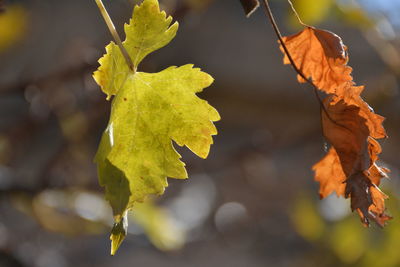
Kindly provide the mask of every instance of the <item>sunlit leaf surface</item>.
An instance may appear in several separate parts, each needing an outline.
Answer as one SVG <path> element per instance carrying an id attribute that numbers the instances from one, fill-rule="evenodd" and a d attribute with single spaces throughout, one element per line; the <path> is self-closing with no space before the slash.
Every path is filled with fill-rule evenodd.
<path id="1" fill-rule="evenodd" d="M 94 74 L 95 79 L 109 99 L 113 96 L 110 120 L 101 140 L 95 160 L 98 165 L 98 172 L 100 184 L 105 187 L 106 197 L 113 209 L 116 224 L 112 234 L 114 253 L 123 239 L 126 228 L 122 222 L 127 210 L 137 201 L 141 202 L 150 194 L 162 194 L 167 186 L 167 177 L 182 179 L 187 178 L 187 173 L 179 155 L 174 148 L 172 141 L 181 146 L 185 146 L 201 158 L 206 158 L 213 142 L 212 136 L 218 133 L 212 122 L 220 119 L 218 112 L 205 101 L 195 95 L 212 84 L 214 78 L 189 64 L 179 67 L 170 67 L 158 73 L 145 73 L 136 71 L 138 65 L 146 55 L 168 44 L 174 37 L 178 27 L 177 23 L 171 24 L 172 18 L 160 11 L 157 0 L 145 0 L 141 5 L 135 7 L 133 17 L 125 27 L 126 39 L 123 43 L 134 64 L 134 70 L 129 69 L 118 47 L 112 41 L 106 48 L 107 53 L 99 60 L 100 67 Z"/>

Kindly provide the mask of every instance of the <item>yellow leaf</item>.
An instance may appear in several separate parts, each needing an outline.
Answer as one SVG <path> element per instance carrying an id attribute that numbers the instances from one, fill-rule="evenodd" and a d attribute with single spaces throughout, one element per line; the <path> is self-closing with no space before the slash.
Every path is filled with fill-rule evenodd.
<path id="1" fill-rule="evenodd" d="M 126 39 L 123 43 L 134 64 L 134 70 L 129 69 L 118 47 L 113 42 L 106 47 L 107 53 L 99 61 L 100 67 L 94 74 L 94 78 L 109 98 L 113 96 L 110 120 L 101 140 L 95 159 L 97 164 L 100 184 L 105 187 L 106 197 L 113 209 L 116 225 L 120 224 L 127 210 L 133 207 L 134 202 L 141 202 L 150 194 L 162 194 L 167 186 L 167 177 L 182 179 L 187 178 L 187 173 L 180 156 L 174 148 L 172 141 L 181 146 L 185 146 L 201 158 L 206 158 L 213 142 L 212 135 L 218 134 L 213 122 L 220 119 L 218 112 L 204 100 L 195 95 L 213 83 L 213 77 L 190 64 L 179 67 L 170 67 L 158 73 L 136 72 L 137 66 L 146 55 L 166 45 L 175 36 L 178 24 L 174 23 L 171 27 L 172 18 L 160 11 L 157 0 L 145 0 L 141 5 L 135 7 L 133 17 L 129 24 L 125 26 Z M 121 231 L 110 237 L 119 244 L 112 247 L 117 248 L 122 240 Z"/>

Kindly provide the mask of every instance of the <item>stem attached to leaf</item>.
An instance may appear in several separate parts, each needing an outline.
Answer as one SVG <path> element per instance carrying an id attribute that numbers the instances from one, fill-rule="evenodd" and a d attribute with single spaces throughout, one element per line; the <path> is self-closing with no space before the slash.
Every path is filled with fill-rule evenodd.
<path id="1" fill-rule="evenodd" d="M 307 26 L 301 19 L 299 15 L 294 7 L 293 2 L 292 4 L 291 0 L 287 0 L 289 4 L 290 5 L 293 12 L 297 18 L 300 24 L 304 25 L 302 26 Z"/>
<path id="2" fill-rule="evenodd" d="M 135 72 L 134 64 L 133 63 L 127 51 L 123 45 L 120 37 L 118 33 L 115 28 L 114 24 L 111 19 L 101 0 L 95 0 L 98 7 L 109 29 L 109 30 L 118 46 L 120 48 L 121 52 L 124 57 L 127 64 L 131 70 Z"/>
<path id="3" fill-rule="evenodd" d="M 326 115 L 329 120 L 333 123 L 349 130 L 346 126 L 340 124 L 331 118 L 323 103 L 323 102 L 318 93 L 319 88 L 308 78 L 305 75 L 296 65 L 283 40 L 283 38 L 278 27 L 269 4 L 268 0 L 263 0 L 260 2 L 262 2 L 266 16 L 268 17 L 275 32 L 283 49 L 293 68 L 298 74 L 298 75 L 306 81 L 313 87 L 315 95 L 319 103 L 321 108 Z M 300 23 L 307 27 L 310 27 L 303 23 L 294 8 L 290 0 L 288 0 L 297 17 L 298 18 Z"/>

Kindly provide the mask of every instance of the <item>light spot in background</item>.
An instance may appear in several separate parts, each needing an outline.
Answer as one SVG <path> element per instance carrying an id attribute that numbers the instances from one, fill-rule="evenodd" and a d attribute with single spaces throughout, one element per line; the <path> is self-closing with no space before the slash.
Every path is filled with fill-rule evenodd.
<path id="1" fill-rule="evenodd" d="M 99 221 L 104 219 L 109 216 L 109 209 L 103 198 L 93 194 L 84 192 L 77 195 L 74 200 L 74 206 L 77 214 L 86 219 L 94 221 Z"/>
<path id="2" fill-rule="evenodd" d="M 45 101 L 40 88 L 35 85 L 29 85 L 25 88 L 24 92 L 24 96 L 27 102 L 30 103 L 30 112 L 33 117 L 43 118 L 47 117 L 47 116 L 49 112 L 49 107 Z"/>
<path id="3" fill-rule="evenodd" d="M 39 254 L 40 255 L 36 258 L 35 265 L 38 267 L 67 267 L 68 265 L 65 259 L 57 250 L 52 249 L 48 249 Z"/>
<path id="4" fill-rule="evenodd" d="M 250 185 L 254 186 L 254 188 L 262 190 L 267 190 L 270 188 L 275 186 L 278 182 L 278 177 L 279 177 L 276 164 L 274 160 L 260 153 L 253 153 L 246 156 L 243 163 L 244 174 L 246 178 Z"/>
<path id="5" fill-rule="evenodd" d="M 91 193 L 83 191 L 70 191 L 46 190 L 35 197 L 32 203 L 33 211 L 38 222 L 45 228 L 50 231 L 62 233 L 69 235 L 94 234 L 102 233 L 105 229 L 105 223 L 109 223 L 111 211 L 105 201 L 95 193 Z"/>
<path id="6" fill-rule="evenodd" d="M 243 204 L 236 202 L 227 202 L 229 203 L 225 203 L 218 208 L 215 214 L 214 219 L 215 224 L 218 231 L 220 232 L 224 232 L 228 231 L 234 227 L 234 226 L 243 222 L 248 218 L 247 210 L 245 206 Z"/>
<path id="7" fill-rule="evenodd" d="M 376 24 L 377 31 L 379 32 L 382 38 L 388 40 L 392 40 L 396 39 L 397 36 L 392 26 L 387 19 L 380 19 Z"/>
<path id="8" fill-rule="evenodd" d="M 154 246 L 163 251 L 172 251 L 181 249 L 185 243 L 186 239 L 186 234 L 175 221 L 168 210 L 155 204 L 151 199 L 146 199 L 148 200 L 142 203 L 136 203 L 131 213 L 129 213 L 130 217 L 135 224 L 130 224 L 141 228 Z M 131 229 L 128 228 L 128 232 L 132 233 L 132 229 L 135 232 L 135 228 Z"/>
<path id="9" fill-rule="evenodd" d="M 143 228 L 138 225 L 137 223 L 133 222 L 131 224 L 131 221 L 128 225 L 128 230 L 127 230 L 129 234 L 138 235 L 144 234 L 144 232 Z M 136 211 L 132 211 L 132 213 L 134 212 Z"/>
<path id="10" fill-rule="evenodd" d="M 333 251 L 340 260 L 344 263 L 348 264 L 352 264 L 356 262 L 365 252 L 367 248 L 367 236 L 366 229 L 360 226 L 359 220 L 349 219 L 351 220 L 345 220 L 335 225 L 334 229 L 331 232 L 331 236 L 330 240 L 331 246 Z"/>
<path id="11" fill-rule="evenodd" d="M 178 225 L 183 231 L 188 232 L 202 225 L 210 214 L 213 205 L 215 201 L 216 193 L 216 189 L 212 179 L 207 175 L 202 174 L 198 175 L 192 175 L 191 178 L 183 188 L 180 194 L 167 205 L 167 207 Z"/>
<path id="12" fill-rule="evenodd" d="M 369 12 L 375 15 L 379 15 L 384 14 L 388 17 L 392 24 L 397 27 L 400 27 L 400 15 L 399 17 L 400 9 L 400 2 L 397 0 L 378 0 L 380 1 L 372 0 L 359 0 L 358 2 L 360 3 L 362 7 L 366 9 Z"/>
<path id="13" fill-rule="evenodd" d="M 311 193 L 305 193 L 296 198 L 295 201 L 293 210 L 290 215 L 292 222 L 297 233 L 305 239 L 309 241 L 315 241 L 319 239 L 324 233 L 325 229 L 325 225 L 317 210 L 313 201 L 308 197 Z"/>
<path id="14" fill-rule="evenodd" d="M 351 211 L 349 207 L 350 206 L 349 199 L 345 199 L 342 197 L 338 197 L 334 194 L 332 194 L 327 197 L 321 200 L 318 209 L 323 218 L 327 220 L 328 221 L 337 221 L 341 220 L 347 216 L 351 213 Z"/>
<path id="15" fill-rule="evenodd" d="M 67 197 L 66 193 L 54 190 L 47 190 L 38 195 L 38 200 L 49 207 L 56 208 L 62 207 L 67 205 L 68 201 L 68 197 Z"/>
<path id="16" fill-rule="evenodd" d="M 35 85 L 29 85 L 25 88 L 24 92 L 24 96 L 27 102 L 31 103 L 35 97 L 37 97 L 38 94 L 40 98 L 40 89 Z"/>
<path id="17" fill-rule="evenodd" d="M 44 97 L 40 91 L 41 90 L 37 87 L 33 86 L 28 86 L 25 90 L 25 97 L 30 104 L 30 108 L 29 110 L 31 115 L 36 118 L 40 119 L 44 119 L 47 118 L 50 112 L 50 107 L 49 109 L 48 103 L 45 102 Z"/>

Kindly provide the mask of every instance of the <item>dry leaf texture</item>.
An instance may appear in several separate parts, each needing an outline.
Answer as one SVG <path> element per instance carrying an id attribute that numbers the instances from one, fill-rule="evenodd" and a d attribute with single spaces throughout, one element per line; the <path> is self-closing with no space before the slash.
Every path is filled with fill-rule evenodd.
<path id="1" fill-rule="evenodd" d="M 385 214 L 385 206 L 384 201 L 387 197 L 378 187 L 382 178 L 386 177 L 389 170 L 378 166 L 379 155 L 382 150 L 376 139 L 387 138 L 386 132 L 382 125 L 384 117 L 374 113 L 373 109 L 360 97 L 364 86 L 355 86 L 351 74 L 352 68 L 347 65 L 348 59 L 347 49 L 339 36 L 331 32 L 307 26 L 304 30 L 294 35 L 283 38 L 284 43 L 297 68 L 321 91 L 328 95 L 323 102 L 324 106 L 321 110 L 323 134 L 331 146 L 329 152 L 312 168 L 315 172 L 315 180 L 320 183 L 320 197 L 323 198 L 335 191 L 338 196 L 351 197 L 351 210 L 356 210 L 359 214 L 363 223 L 368 226 L 371 219 L 382 227 L 391 217 Z M 284 64 L 291 64 L 281 45 L 281 50 L 284 54 Z M 299 74 L 298 78 L 299 82 L 306 82 Z"/>

